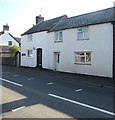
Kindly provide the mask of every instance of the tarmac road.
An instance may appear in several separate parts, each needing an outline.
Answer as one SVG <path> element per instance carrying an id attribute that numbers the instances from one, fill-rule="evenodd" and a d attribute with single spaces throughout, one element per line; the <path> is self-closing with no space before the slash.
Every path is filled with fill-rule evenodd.
<path id="1" fill-rule="evenodd" d="M 62 73 L 45 70 L 37 69 L 38 70 L 26 68 L 18 68 L 7 66 L 3 66 L 2 77 L 0 80 L 2 83 L 1 87 L 2 89 L 2 117 L 5 118 L 75 118 L 79 120 L 81 120 L 81 118 L 106 118 L 110 119 L 109 118 L 113 119 L 115 116 L 115 112 L 113 106 L 114 106 L 113 101 L 113 96 L 114 90 L 112 84 L 112 80 L 108 78 L 104 78 L 89 76 L 70 74 L 66 73 Z"/>

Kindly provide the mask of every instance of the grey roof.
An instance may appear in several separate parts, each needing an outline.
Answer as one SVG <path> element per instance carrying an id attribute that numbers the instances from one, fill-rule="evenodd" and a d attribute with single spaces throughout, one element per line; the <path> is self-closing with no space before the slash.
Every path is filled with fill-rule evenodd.
<path id="1" fill-rule="evenodd" d="M 21 38 L 15 37 L 15 40 L 19 43 L 21 44 Z"/>
<path id="2" fill-rule="evenodd" d="M 9 34 L 13 39 L 19 43 L 21 43 L 21 41 L 21 38 L 17 38 L 12 35 L 9 33 Z M 18 39 L 19 39 L 20 39 L 19 41 Z"/>
<path id="3" fill-rule="evenodd" d="M 65 15 L 52 19 L 45 21 L 40 22 L 42 23 L 38 23 L 38 24 L 34 26 L 30 29 L 21 35 L 25 35 L 34 33 L 44 31 L 48 31 L 53 27 L 62 19 L 66 19 L 67 17 L 68 16 Z"/>
<path id="4" fill-rule="evenodd" d="M 113 21 L 113 16 L 115 13 L 115 7 L 111 7 L 113 8 L 110 8 L 94 12 L 81 15 L 69 18 L 65 20 L 60 21 L 60 22 L 49 31 L 50 32 L 62 30 L 74 28 L 85 26 L 90 25 L 98 24 L 102 23 L 106 23 L 110 22 L 115 21 L 114 19 Z"/>

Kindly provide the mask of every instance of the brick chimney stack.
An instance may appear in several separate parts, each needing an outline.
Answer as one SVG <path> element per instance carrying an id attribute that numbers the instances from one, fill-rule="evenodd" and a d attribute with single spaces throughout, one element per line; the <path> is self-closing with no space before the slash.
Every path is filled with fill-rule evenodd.
<path id="1" fill-rule="evenodd" d="M 44 21 L 44 16 L 43 18 L 40 14 L 39 16 L 36 16 L 36 24 L 40 23 L 40 22 Z"/>
<path id="2" fill-rule="evenodd" d="M 6 25 L 3 25 L 3 31 L 9 31 L 9 27 L 7 23 Z"/>

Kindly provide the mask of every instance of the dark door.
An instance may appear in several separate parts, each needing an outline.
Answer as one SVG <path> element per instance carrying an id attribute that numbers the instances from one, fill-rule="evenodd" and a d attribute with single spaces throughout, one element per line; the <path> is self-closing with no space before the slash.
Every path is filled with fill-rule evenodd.
<path id="1" fill-rule="evenodd" d="M 39 48 L 37 50 L 37 67 L 42 67 L 42 50 L 43 49 Z"/>
<path id="2" fill-rule="evenodd" d="M 115 78 L 115 21 L 113 24 L 113 78 Z M 115 8 L 113 9 L 115 10 Z M 114 15 L 113 18 L 114 17 L 115 17 Z M 115 11 L 114 11 L 114 12 L 115 12 Z M 114 19 L 115 19 L 115 18 L 114 18 Z"/>

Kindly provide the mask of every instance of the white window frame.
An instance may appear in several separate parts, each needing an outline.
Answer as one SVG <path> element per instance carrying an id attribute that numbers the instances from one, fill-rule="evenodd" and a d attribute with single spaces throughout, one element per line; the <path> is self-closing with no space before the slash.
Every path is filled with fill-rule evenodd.
<path id="1" fill-rule="evenodd" d="M 77 40 L 89 40 L 89 27 L 80 27 L 82 28 L 77 28 Z M 82 33 L 83 35 L 83 37 L 81 38 L 79 38 L 79 34 Z M 87 37 L 85 37 L 85 34 L 87 34 Z M 85 33 L 86 31 L 84 30 L 87 30 L 87 33 Z"/>
<path id="2" fill-rule="evenodd" d="M 91 64 L 92 60 L 92 52 L 90 51 L 84 51 L 86 52 L 82 51 L 78 52 L 80 51 L 76 52 L 75 51 L 75 64 Z M 76 60 L 78 59 L 76 57 L 84 57 L 85 59 L 85 61 L 83 62 L 77 62 Z M 85 54 L 90 53 L 91 55 L 91 59 L 90 57 L 91 61 L 89 62 L 87 62 L 87 55 Z M 84 55 L 79 55 L 76 53 L 84 53 Z"/>
<path id="3" fill-rule="evenodd" d="M 29 34 L 27 39 L 29 40 L 27 41 L 32 41 L 33 39 L 33 35 L 31 34 Z"/>
<path id="4" fill-rule="evenodd" d="M 33 57 L 33 51 L 32 49 L 28 49 L 27 52 L 27 57 L 29 58 Z M 30 55 L 29 52 L 30 50 L 32 53 Z"/>
<path id="5" fill-rule="evenodd" d="M 55 41 L 63 41 L 63 31 L 58 31 L 56 32 L 55 33 Z M 60 35 L 60 33 L 61 33 L 61 34 Z"/>

